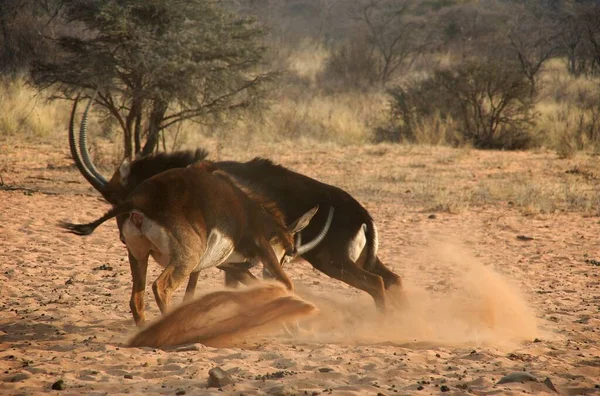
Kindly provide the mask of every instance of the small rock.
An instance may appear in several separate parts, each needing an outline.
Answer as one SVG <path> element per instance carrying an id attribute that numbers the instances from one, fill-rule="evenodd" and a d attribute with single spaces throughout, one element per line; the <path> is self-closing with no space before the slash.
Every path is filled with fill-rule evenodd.
<path id="1" fill-rule="evenodd" d="M 425 388 L 421 385 L 420 384 L 417 388 L 418 391 L 419 389 L 419 391 L 424 389 Z"/>
<path id="2" fill-rule="evenodd" d="M 11 380 L 11 382 L 20 382 L 26 380 L 31 377 L 29 374 L 25 373 L 17 373 Z"/>
<path id="3" fill-rule="evenodd" d="M 560 393 L 553 383 L 549 377 L 546 377 L 546 378 L 543 382 L 549 389 L 557 393 Z"/>
<path id="4" fill-rule="evenodd" d="M 230 374 L 225 371 L 219 367 L 209 369 L 208 387 L 213 387 L 220 388 L 230 384 L 234 383 L 233 379 Z"/>
<path id="5" fill-rule="evenodd" d="M 93 268 L 93 270 L 97 270 L 112 271 L 113 269 L 113 267 L 109 265 L 105 264 L 103 264 L 98 267 Z"/>
<path id="6" fill-rule="evenodd" d="M 66 389 L 66 385 L 64 381 L 64 380 L 61 379 L 53 383 L 51 388 L 54 390 L 62 390 Z"/>
<path id="7" fill-rule="evenodd" d="M 532 341 L 535 343 L 539 343 L 543 341 L 542 340 L 538 338 L 536 338 Z"/>
<path id="8" fill-rule="evenodd" d="M 59 295 L 59 300 L 61 301 L 65 301 L 65 302 L 70 300 L 71 298 L 71 296 L 70 295 L 66 293 L 63 293 Z"/>
<path id="9" fill-rule="evenodd" d="M 130 374 L 126 374 L 125 373 L 124 378 L 129 379 L 133 379 L 133 375 Z"/>
<path id="10" fill-rule="evenodd" d="M 523 383 L 526 382 L 538 382 L 538 379 L 530 373 L 523 371 L 519 372 L 514 372 L 503 377 L 496 384 L 501 384 L 519 382 Z"/>
<path id="11" fill-rule="evenodd" d="M 332 372 L 335 370 L 329 367 L 321 367 L 323 368 L 319 368 L 319 372 L 324 373 Z"/>
<path id="12" fill-rule="evenodd" d="M 186 345 L 178 347 L 172 350 L 175 352 L 185 352 L 190 351 L 197 352 L 201 350 L 201 348 L 200 346 L 195 344 L 190 344 L 192 345 Z"/>
<path id="13" fill-rule="evenodd" d="M 181 389 L 177 391 L 176 394 L 178 396 L 185 395 L 186 393 L 186 391 Z"/>
<path id="14" fill-rule="evenodd" d="M 586 259 L 585 262 L 595 266 L 600 266 L 600 261 L 593 259 Z"/>
<path id="15" fill-rule="evenodd" d="M 298 392 L 296 386 L 283 384 L 284 385 L 282 385 L 275 386 L 271 388 L 266 392 L 270 395 L 277 396 L 297 396 Z"/>
<path id="16" fill-rule="evenodd" d="M 523 235 L 519 235 L 516 237 L 518 240 L 525 241 L 530 241 L 534 239 L 534 238 L 529 236 Z"/>
<path id="17" fill-rule="evenodd" d="M 428 219 L 436 219 L 437 217 L 437 215 L 436 214 L 432 214 L 428 216 Z"/>
<path id="18" fill-rule="evenodd" d="M 446 392 L 450 391 L 450 388 L 448 386 L 444 385 L 443 384 L 440 388 L 441 393 L 442 392 Z"/>

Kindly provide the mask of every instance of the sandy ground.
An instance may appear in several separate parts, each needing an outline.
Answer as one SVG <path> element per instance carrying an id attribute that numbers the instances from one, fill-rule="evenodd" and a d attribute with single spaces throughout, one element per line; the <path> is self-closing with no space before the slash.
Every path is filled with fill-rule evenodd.
<path id="1" fill-rule="evenodd" d="M 200 345 L 180 351 L 124 347 L 136 331 L 128 305 L 131 283 L 126 253 L 113 221 L 102 226 L 91 236 L 83 238 L 61 232 L 55 225 L 60 220 L 89 221 L 109 208 L 73 168 L 65 146 L 0 141 L 0 171 L 4 184 L 0 192 L 0 394 L 36 394 L 50 392 L 65 394 L 350 394 L 490 394 L 555 393 L 543 382 L 547 377 L 561 394 L 589 394 L 600 391 L 600 270 L 595 259 L 600 259 L 599 218 L 576 212 L 526 215 L 510 202 L 483 203 L 452 214 L 427 210 L 431 206 L 405 187 L 406 182 L 425 181 L 433 173 L 455 175 L 446 180 L 454 188 L 467 188 L 471 180 L 493 174 L 501 188 L 504 175 L 536 171 L 542 179 L 561 175 L 573 165 L 543 153 L 460 152 L 447 149 L 412 149 L 388 146 L 353 148 L 290 146 L 282 150 L 259 146 L 244 150 L 221 152 L 224 157 L 242 159 L 265 154 L 292 168 L 349 190 L 372 212 L 380 231 L 380 258 L 405 279 L 405 303 L 386 316 L 378 315 L 369 296 L 315 271 L 307 262 L 297 262 L 287 270 L 301 296 L 318 307 L 321 313 L 302 322 L 302 332 L 294 339 L 280 331 L 248 340 L 242 348 L 213 348 Z M 236 384 L 219 389 L 207 387 L 208 370 L 219 366 L 231 374 Z M 198 288 L 200 294 L 222 289 L 223 278 L 214 268 L 201 275 Z M 505 375 L 525 370 L 541 382 L 521 381 L 497 384 Z M 147 288 L 147 317 L 158 318 L 158 310 Z M 151 262 L 148 280 L 153 281 L 160 271 Z M 50 389 L 61 378 L 66 387 L 62 392 Z M 181 301 L 182 289 L 174 299 Z"/>

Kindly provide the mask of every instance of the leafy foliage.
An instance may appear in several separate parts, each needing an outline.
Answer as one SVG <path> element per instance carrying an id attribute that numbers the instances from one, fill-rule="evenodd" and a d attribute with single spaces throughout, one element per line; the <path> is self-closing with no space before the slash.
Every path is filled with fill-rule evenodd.
<path id="1" fill-rule="evenodd" d="M 458 122 L 459 128 L 458 135 L 465 141 L 478 148 L 524 149 L 531 141 L 528 129 L 534 117 L 530 87 L 526 78 L 512 67 L 483 60 L 471 60 L 454 68 L 437 70 L 431 77 L 412 84 L 408 87 L 391 90 L 392 100 L 392 114 L 398 121 L 398 134 L 406 140 L 414 140 L 414 127 L 421 119 L 438 115 L 445 119 Z"/>
<path id="2" fill-rule="evenodd" d="M 224 11 L 217 1 L 205 0 L 64 0 L 64 17 L 71 25 L 80 26 L 79 33 L 62 35 L 55 40 L 59 55 L 51 61 L 35 63 L 31 73 L 34 84 L 43 89 L 55 85 L 65 98 L 71 98 L 83 89 L 99 91 L 94 101 L 116 119 L 124 132 L 126 157 L 143 150 L 146 154 L 156 148 L 160 131 L 186 119 L 202 118 L 253 105 L 263 96 L 265 84 L 273 77 L 272 73 L 259 73 L 257 69 L 266 50 L 259 40 L 265 32 L 252 18 L 238 16 Z M 141 139 L 146 135 L 146 143 L 142 150 Z"/>

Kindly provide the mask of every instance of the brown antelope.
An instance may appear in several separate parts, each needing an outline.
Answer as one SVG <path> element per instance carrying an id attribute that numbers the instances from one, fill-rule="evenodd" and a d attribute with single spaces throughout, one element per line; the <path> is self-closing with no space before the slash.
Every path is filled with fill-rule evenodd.
<path id="1" fill-rule="evenodd" d="M 401 287 L 401 278 L 385 266 L 377 256 L 378 240 L 377 229 L 368 211 L 348 193 L 341 189 L 318 181 L 275 164 L 265 159 L 255 159 L 244 163 L 230 161 L 213 163 L 215 168 L 224 171 L 240 187 L 257 191 L 272 202 L 279 210 L 285 220 L 297 218 L 315 206 L 335 208 L 336 215 L 331 223 L 331 229 L 320 244 L 301 256 L 316 268 L 329 276 L 369 293 L 381 311 L 386 307 L 386 290 L 395 285 Z M 79 169 L 86 179 L 113 205 L 117 204 L 143 179 L 151 176 L 150 170 L 157 173 L 170 167 L 180 167 L 188 165 L 195 161 L 195 157 L 206 153 L 197 151 L 195 155 L 188 152 L 181 152 L 148 156 L 123 165 L 117 170 L 109 182 L 103 181 L 88 170 L 94 168 L 88 156 L 85 141 L 85 112 L 79 136 L 83 160 L 79 158 L 74 144 L 75 140 L 72 115 L 70 132 L 73 157 Z M 296 234 L 304 239 L 313 238 L 320 234 L 321 226 L 330 216 L 321 210 L 302 233 Z M 232 285 L 251 276 L 246 267 L 232 264 L 226 268 L 226 283 Z"/>
<path id="2" fill-rule="evenodd" d="M 213 168 L 213 163 L 202 161 L 185 168 L 172 169 L 154 176 L 139 184 L 124 201 L 110 210 L 102 217 L 88 224 L 61 223 L 62 227 L 78 235 L 87 235 L 108 219 L 128 215 L 122 222 L 121 233 L 129 252 L 134 281 L 131 303 L 131 307 L 136 324 L 144 324 L 144 296 L 148 259 L 150 255 L 165 269 L 153 284 L 154 295 L 161 312 L 165 314 L 170 303 L 172 293 L 187 277 L 194 278 L 193 287 L 186 288 L 186 299 L 193 295 L 198 275 L 201 270 L 232 262 L 248 261 L 253 264 L 260 262 L 291 291 L 294 287 L 280 265 L 282 259 L 306 252 L 313 245 L 294 247 L 291 236 L 306 227 L 319 207 L 314 207 L 287 228 L 280 218 L 263 209 L 269 202 L 256 198 L 252 200 L 232 183 L 224 173 Z M 324 230 L 321 240 L 328 230 Z"/>

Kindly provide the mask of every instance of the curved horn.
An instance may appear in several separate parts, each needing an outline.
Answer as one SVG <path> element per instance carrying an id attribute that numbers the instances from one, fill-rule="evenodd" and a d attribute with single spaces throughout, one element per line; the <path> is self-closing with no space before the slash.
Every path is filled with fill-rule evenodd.
<path id="1" fill-rule="evenodd" d="M 330 227 L 334 213 L 334 208 L 330 207 L 326 223 L 320 233 L 311 241 L 301 246 L 298 246 L 296 254 L 299 256 L 304 254 L 313 249 L 324 239 Z"/>
<path id="2" fill-rule="evenodd" d="M 84 164 L 79 153 L 75 140 L 75 129 L 74 124 L 75 116 L 80 95 L 78 95 L 74 102 L 70 117 L 69 126 L 69 144 L 72 157 L 77 167 L 80 172 L 89 183 L 97 190 L 102 194 L 104 190 L 104 184 L 94 176 Z"/>
<path id="3" fill-rule="evenodd" d="M 87 147 L 87 125 L 88 113 L 93 103 L 98 90 L 96 90 L 86 107 L 83 114 L 80 127 L 79 146 L 84 163 L 89 170 L 99 182 L 106 186 L 107 180 L 100 174 L 89 157 L 89 153 Z"/>

